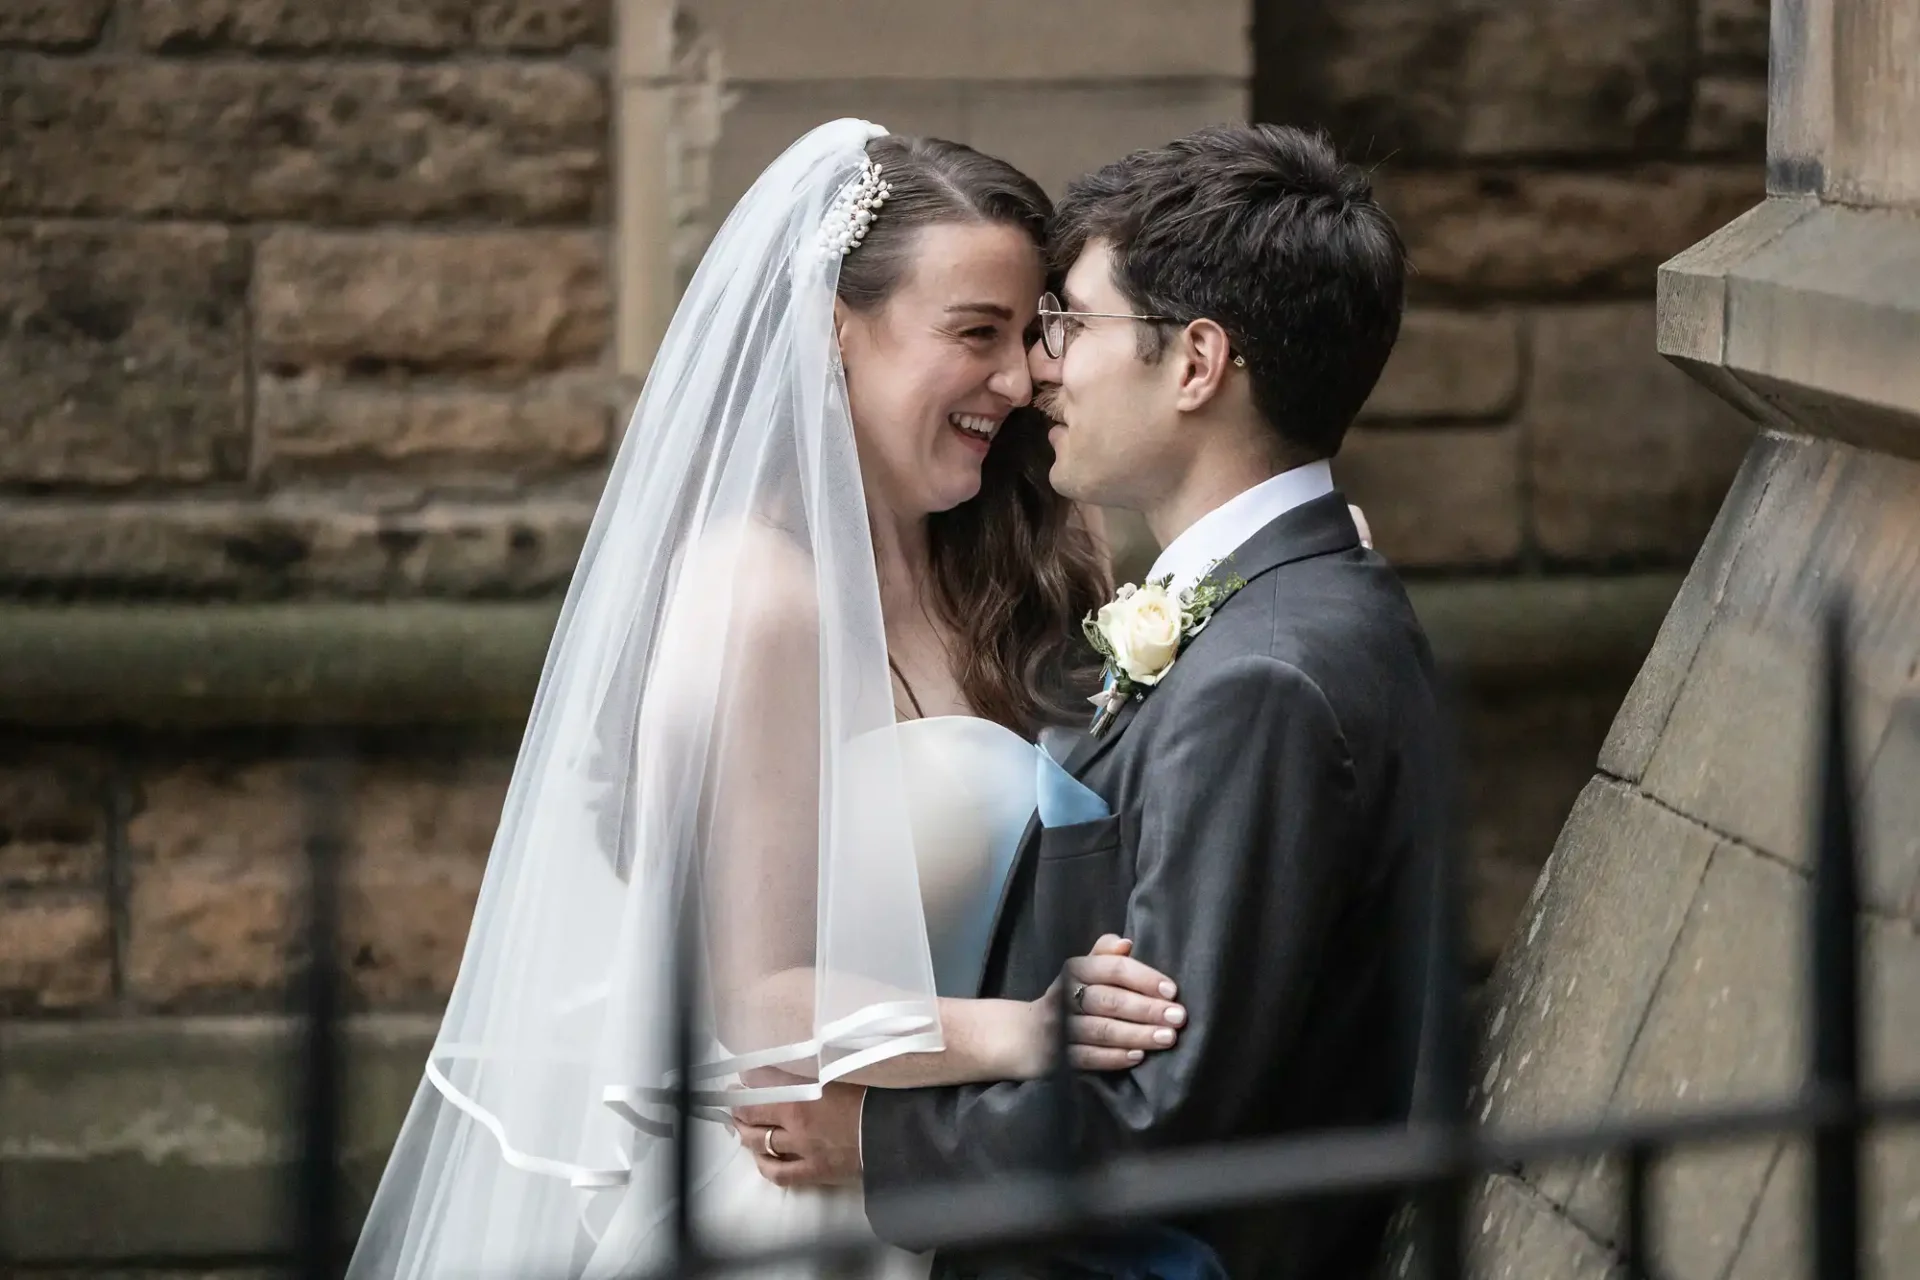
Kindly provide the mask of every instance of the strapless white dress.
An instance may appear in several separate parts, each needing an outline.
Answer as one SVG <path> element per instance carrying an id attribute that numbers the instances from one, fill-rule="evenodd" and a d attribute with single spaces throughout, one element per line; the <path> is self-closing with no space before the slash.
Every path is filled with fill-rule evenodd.
<path id="1" fill-rule="evenodd" d="M 974 994 L 995 914 L 1022 834 L 1037 807 L 1041 749 L 1004 727 L 984 719 L 953 716 L 906 722 L 895 726 L 938 993 L 947 996 Z M 736 1248 L 754 1248 L 867 1228 L 859 1189 L 780 1189 L 762 1179 L 753 1158 L 722 1124 L 695 1124 L 696 1220 L 703 1237 Z M 658 1212 L 659 1195 L 637 1186 L 624 1193 L 591 1255 L 583 1280 L 600 1280 L 665 1261 L 671 1226 Z M 875 1264 L 866 1274 L 891 1280 L 919 1280 L 927 1274 L 931 1258 L 882 1245 L 876 1238 Z M 812 1263 L 796 1262 L 753 1272 L 756 1277 L 811 1280 L 825 1271 Z M 858 750 L 851 752 L 853 795 L 861 785 Z"/>

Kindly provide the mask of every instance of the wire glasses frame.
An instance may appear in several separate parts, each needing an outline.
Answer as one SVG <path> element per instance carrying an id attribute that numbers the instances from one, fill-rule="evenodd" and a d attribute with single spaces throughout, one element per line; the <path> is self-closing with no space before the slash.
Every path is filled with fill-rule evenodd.
<path id="1" fill-rule="evenodd" d="M 1066 310 L 1058 296 L 1049 291 L 1041 296 L 1037 309 L 1042 346 L 1049 357 L 1056 360 L 1063 358 L 1067 343 L 1067 319 L 1111 318 L 1153 323 L 1180 323 L 1175 317 L 1154 314 L 1110 313 Z M 1234 352 L 1233 362 L 1236 367 L 1245 367 L 1245 358 Z"/>

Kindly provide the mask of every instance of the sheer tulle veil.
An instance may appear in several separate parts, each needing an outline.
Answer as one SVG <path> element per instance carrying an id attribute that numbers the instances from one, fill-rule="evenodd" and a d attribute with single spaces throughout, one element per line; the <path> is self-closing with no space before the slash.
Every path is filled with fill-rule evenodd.
<path id="1" fill-rule="evenodd" d="M 811 131 L 764 171 L 718 232 L 676 313 L 619 450 L 552 640 L 444 1022 L 352 1263 L 353 1278 L 579 1275 L 594 1253 L 616 1204 L 665 1206 L 674 1035 L 671 987 L 676 920 L 692 920 L 698 978 L 695 1099 L 712 1120 L 731 1102 L 817 1096 L 821 1082 L 896 1054 L 940 1048 L 932 972 L 902 787 L 863 786 L 858 805 L 843 797 L 852 770 L 869 780 L 899 766 L 875 566 L 832 319 L 840 253 L 821 238 L 829 206 L 859 178 L 876 125 L 843 119 Z M 787 1072 L 781 1087 L 741 1091 L 736 1073 L 760 1065 Z"/>

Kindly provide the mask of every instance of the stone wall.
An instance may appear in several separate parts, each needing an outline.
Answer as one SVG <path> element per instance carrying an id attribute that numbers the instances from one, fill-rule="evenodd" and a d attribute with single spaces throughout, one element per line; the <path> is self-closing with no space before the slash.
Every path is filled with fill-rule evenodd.
<path id="1" fill-rule="evenodd" d="M 1747 422 L 1669 368 L 1654 352 L 1653 298 L 1656 266 L 1762 199 L 1768 14 L 1766 0 L 1524 0 L 1506 3 L 1325 0 L 1262 6 L 1255 107 L 1268 118 L 1319 121 L 1355 155 L 1376 162 L 1377 191 L 1403 227 L 1415 273 L 1406 335 L 1342 469 L 1346 485 L 1372 510 L 1382 546 L 1403 566 L 1536 572 L 1685 564 L 1698 546 L 1751 436 Z"/>
<path id="2" fill-rule="evenodd" d="M 0 374 L 0 589 L 69 595 L 516 594 L 558 589 L 576 552 L 611 430 L 610 346 L 608 5 L 580 0 L 69 0 L 10 6 L 0 21 Z"/>
<path id="3" fill-rule="evenodd" d="M 1366 508 L 1381 548 L 1410 574 L 1493 574 L 1513 581 L 1654 571 L 1691 561 L 1753 436 L 1749 422 L 1669 366 L 1655 351 L 1656 267 L 1762 199 L 1769 11 L 1763 0 L 1266 0 L 1256 6 L 1254 108 L 1263 118 L 1318 121 L 1352 154 L 1375 163 L 1376 189 L 1404 232 L 1415 272 L 1405 334 L 1363 422 L 1335 467 L 1345 488 Z M 1475 953 L 1486 960 L 1503 944 L 1522 899 L 1593 762 L 1631 671 L 1475 694 L 1466 704 L 1464 736 L 1470 759 Z"/>
<path id="4" fill-rule="evenodd" d="M 0 746 L 0 1013 L 42 1015 L 266 1012 L 284 1008 L 288 957 L 294 952 L 305 870 L 303 843 L 315 754 L 281 736 L 236 735 L 66 740 L 8 735 Z M 435 1012 L 450 991 L 513 760 L 510 738 L 409 734 L 359 740 L 343 804 L 352 856 L 346 875 L 342 943 L 353 1007 Z"/>
<path id="5" fill-rule="evenodd" d="M 1653 267 L 1759 197 L 1766 29 L 1764 0 L 1616 0 L 1491 6 L 1439 0 L 1330 0 L 1245 7 L 1238 0 L 925 7 L 847 0 L 808 7 L 805 21 L 773 21 L 761 0 L 626 1 L 520 0 L 367 0 L 324 6 L 281 0 L 93 0 L 12 7 L 0 22 L 0 278 L 11 303 L 0 331 L 0 592 L 17 597 L 257 599 L 551 596 L 576 554 L 621 405 L 712 223 L 778 148 L 809 123 L 843 112 L 959 138 L 1010 157 L 1052 186 L 1118 152 L 1246 111 L 1249 91 L 1263 116 L 1320 123 L 1371 164 L 1417 271 L 1403 340 L 1338 469 L 1387 553 L 1411 575 L 1584 575 L 1679 567 L 1692 555 L 1749 438 L 1748 425 L 1653 354 Z M 1476 695 L 1468 716 L 1490 955 L 1590 762 L 1628 671 Z M 112 754 L 114 777 L 146 778 L 153 763 Z M 1121 549 L 1128 568 L 1152 552 L 1136 540 Z M 15 753 L 37 759 L 39 738 L 21 734 Z"/>
<path id="6" fill-rule="evenodd" d="M 1126 150 L 1254 108 L 1266 118 L 1320 122 L 1375 171 L 1417 270 L 1403 342 L 1337 469 L 1387 551 L 1424 590 L 1467 579 L 1479 614 L 1447 625 L 1561 638 L 1481 673 L 1466 705 L 1480 962 L 1496 953 L 1592 764 L 1641 651 L 1610 663 L 1572 662 L 1583 636 L 1619 630 L 1592 592 L 1529 593 L 1546 580 L 1660 582 L 1692 558 L 1751 435 L 1745 423 L 1654 355 L 1654 267 L 1761 198 L 1765 0 L 1061 0 L 911 5 L 875 0 L 29 0 L 0 11 L 0 604 L 421 600 L 492 605 L 553 598 L 576 556 L 620 415 L 711 227 L 765 161 L 810 124 L 844 113 L 968 141 L 1019 163 L 1050 186 Z M 105 1194 L 93 1171 L 127 1157 L 125 1254 L 178 1244 L 185 1202 L 223 1203 L 281 1156 L 236 1158 L 218 1135 L 278 1123 L 257 1082 L 278 1041 L 250 1017 L 279 1009 L 299 874 L 297 830 L 306 747 L 257 724 L 171 732 L 0 723 L 0 1012 L 10 1015 L 0 1152 L 38 1151 L 0 1215 L 0 1232 L 53 1250 L 93 1229 L 71 1210 Z M 370 1169 L 415 1080 L 419 1048 L 452 977 L 514 753 L 514 731 L 491 723 L 435 731 L 403 725 L 367 733 L 350 791 L 349 953 L 354 1008 L 396 1014 L 365 1108 Z M 183 1065 L 178 1098 L 158 1108 L 129 1062 Z M 205 1247 L 252 1247 L 262 1229 L 213 1224 Z M 1151 552 L 1134 531 L 1121 560 L 1136 570 Z M 206 684 L 195 675 L 166 696 L 185 704 Z"/>

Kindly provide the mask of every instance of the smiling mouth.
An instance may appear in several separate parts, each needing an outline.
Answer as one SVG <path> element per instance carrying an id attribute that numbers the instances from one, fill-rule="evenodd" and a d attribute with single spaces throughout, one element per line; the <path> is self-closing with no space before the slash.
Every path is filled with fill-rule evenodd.
<path id="1" fill-rule="evenodd" d="M 968 436 L 985 443 L 991 443 L 1001 424 L 1001 420 L 981 415 L 955 413 L 949 416 L 949 424 Z"/>

